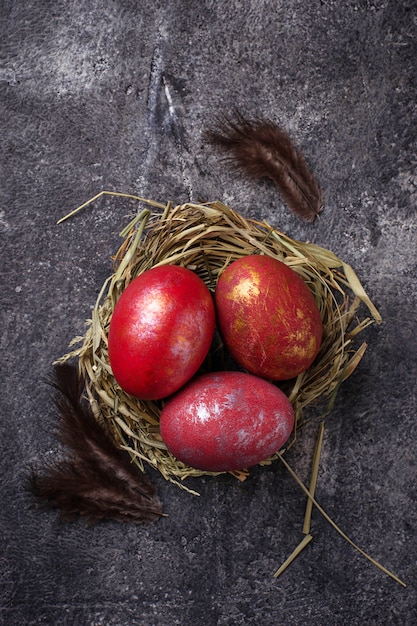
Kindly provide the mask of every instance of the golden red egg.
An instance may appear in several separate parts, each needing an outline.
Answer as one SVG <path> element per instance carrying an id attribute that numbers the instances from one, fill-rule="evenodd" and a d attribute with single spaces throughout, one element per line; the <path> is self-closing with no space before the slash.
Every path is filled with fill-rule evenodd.
<path id="1" fill-rule="evenodd" d="M 322 324 L 319 310 L 312 294 L 303 280 L 298 274 L 284 263 L 274 258 L 260 255 L 250 255 L 241 258 L 230 264 L 221 275 L 218 281 L 215 294 L 217 321 L 224 341 L 229 351 L 238 364 L 250 373 L 272 380 L 285 380 L 295 377 L 307 369 L 315 359 L 320 347 L 322 336 Z"/>

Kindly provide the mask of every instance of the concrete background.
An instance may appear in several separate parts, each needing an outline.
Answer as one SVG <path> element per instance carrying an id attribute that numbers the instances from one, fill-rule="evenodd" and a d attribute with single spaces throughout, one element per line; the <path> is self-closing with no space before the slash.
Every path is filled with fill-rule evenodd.
<path id="1" fill-rule="evenodd" d="M 1 234 L 1 403 L 0 622 L 6 625 L 204 626 L 409 625 L 417 623 L 416 456 L 416 242 L 416 43 L 417 13 L 415 0 L 232 0 L 224 1 L 86 0 L 45 2 L 3 0 L 1 4 L 1 121 L 2 125 L 0 230 Z M 162 201 L 223 200 L 246 215 L 265 218 L 291 236 L 327 246 L 353 265 L 383 316 L 384 323 L 365 332 L 370 348 L 354 376 L 343 386 L 326 429 L 317 499 L 350 537 L 408 584 L 405 589 L 378 570 L 349 546 L 316 511 L 313 518 L 313 541 L 279 580 L 272 575 L 300 540 L 305 497 L 280 464 L 257 471 L 243 485 L 228 477 L 190 481 L 202 497 L 192 497 L 151 472 L 168 517 L 149 527 L 123 526 L 110 522 L 89 528 L 82 522 L 65 524 L 34 506 L 24 486 L 31 468 L 59 455 L 59 447 L 51 431 L 51 399 L 45 379 L 73 336 L 81 334 L 102 283 L 111 270 L 110 256 L 119 244 L 118 232 L 137 207 L 125 201 L 103 200 L 59 227 L 56 220 L 102 189 L 130 192 Z M 319 221 L 309 226 L 288 212 L 272 184 L 254 182 L 225 168 L 203 139 L 203 129 L 219 114 L 235 106 L 247 115 L 262 114 L 285 127 L 305 153 L 324 190 L 326 208 Z M 315 432 L 311 428 L 287 458 L 303 479 L 307 480 Z"/>

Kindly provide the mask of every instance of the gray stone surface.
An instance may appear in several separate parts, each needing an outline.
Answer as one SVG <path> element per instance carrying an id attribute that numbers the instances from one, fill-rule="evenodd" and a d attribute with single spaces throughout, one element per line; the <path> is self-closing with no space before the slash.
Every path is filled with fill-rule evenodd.
<path id="1" fill-rule="evenodd" d="M 416 564 L 416 267 L 416 41 L 417 13 L 415 0 L 285 0 L 174 1 L 92 0 L 41 2 L 3 0 L 1 7 L 1 121 L 2 125 L 0 230 L 1 234 L 1 405 L 0 622 L 6 626 L 38 625 L 181 626 L 411 625 L 417 623 Z M 346 543 L 316 511 L 313 520 L 314 540 L 278 581 L 271 576 L 300 540 L 305 497 L 280 464 L 257 471 L 243 485 L 228 477 L 199 479 L 189 483 L 201 492 L 199 499 L 177 489 L 152 472 L 168 517 L 149 527 L 123 526 L 109 522 L 91 528 L 80 522 L 65 525 L 34 506 L 24 487 L 30 468 L 58 455 L 59 449 L 52 432 L 50 391 L 45 383 L 52 361 L 64 353 L 71 338 L 82 332 L 119 240 L 117 233 L 136 206 L 122 201 L 101 201 L 59 227 L 56 219 L 102 189 L 125 191 L 165 201 L 222 199 L 245 214 L 265 218 L 295 238 L 308 239 L 330 248 L 354 266 L 384 317 L 384 323 L 365 332 L 370 347 L 356 374 L 343 385 L 326 429 L 317 498 L 350 537 L 408 584 L 405 589 L 378 570 Z M 203 141 L 202 130 L 219 113 L 236 106 L 249 115 L 260 113 L 285 126 L 304 150 L 323 187 L 327 206 L 321 219 L 311 226 L 289 213 L 270 183 L 256 183 L 226 169 Z M 311 428 L 287 457 L 294 468 L 307 480 L 315 430 Z"/>

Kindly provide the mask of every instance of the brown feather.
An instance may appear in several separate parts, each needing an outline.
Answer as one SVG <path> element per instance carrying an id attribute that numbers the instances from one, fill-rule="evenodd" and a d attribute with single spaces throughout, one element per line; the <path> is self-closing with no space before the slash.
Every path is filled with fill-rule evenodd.
<path id="1" fill-rule="evenodd" d="M 111 438 L 95 418 L 89 405 L 82 400 L 83 384 L 75 367 L 67 364 L 55 366 L 53 384 L 56 391 L 54 399 L 58 417 L 57 436 L 71 453 L 67 459 L 48 466 L 42 474 L 33 473 L 30 480 L 31 489 L 37 498 L 48 506 L 59 510 L 61 518 L 69 521 L 82 516 L 92 523 L 105 519 L 137 523 L 154 521 L 162 515 L 161 505 L 155 494 L 155 489 L 151 483 L 130 460 L 126 452 L 116 447 Z"/>
<path id="2" fill-rule="evenodd" d="M 318 183 L 309 168 L 302 152 L 296 150 L 287 132 L 272 122 L 267 120 L 249 121 L 237 112 L 233 118 L 224 118 L 218 121 L 217 127 L 211 129 L 206 132 L 206 137 L 209 142 L 229 153 L 231 161 L 244 170 L 252 177 L 259 179 L 265 177 L 273 180 L 291 210 L 307 221 L 312 221 L 323 209 L 323 201 L 322 192 Z"/>

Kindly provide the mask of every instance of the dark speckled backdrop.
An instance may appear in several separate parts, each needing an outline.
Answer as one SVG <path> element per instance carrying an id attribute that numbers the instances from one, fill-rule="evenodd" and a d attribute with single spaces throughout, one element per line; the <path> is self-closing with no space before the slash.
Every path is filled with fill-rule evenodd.
<path id="1" fill-rule="evenodd" d="M 416 311 L 417 297 L 416 60 L 417 8 L 414 0 L 231 0 L 225 1 L 83 0 L 63 1 L 1 0 L 1 269 L 1 393 L 0 622 L 6 626 L 46 625 L 103 626 L 191 626 L 412 625 L 417 623 L 416 456 Z M 355 375 L 342 387 L 325 434 L 317 498 L 348 535 L 409 585 L 405 589 L 378 570 L 348 545 L 316 511 L 313 518 L 313 541 L 278 581 L 272 575 L 300 540 L 305 497 L 280 464 L 255 472 L 243 485 L 228 477 L 190 481 L 202 496 L 193 497 L 150 472 L 169 516 L 150 527 L 124 526 L 109 522 L 90 528 L 80 521 L 68 526 L 33 506 L 24 486 L 30 469 L 61 454 L 52 433 L 50 391 L 45 382 L 54 359 L 64 353 L 71 338 L 81 333 L 102 283 L 111 270 L 110 258 L 119 244 L 118 232 L 137 207 L 125 201 L 103 200 L 58 227 L 57 219 L 102 189 L 124 191 L 163 201 L 223 200 L 246 215 L 265 218 L 293 237 L 327 246 L 353 265 L 383 316 L 384 323 L 365 332 L 370 347 Z M 237 106 L 247 115 L 262 114 L 285 127 L 305 153 L 325 192 L 326 208 L 320 220 L 309 226 L 288 212 L 272 184 L 254 182 L 227 169 L 204 142 L 202 130 L 218 114 Z M 294 468 L 307 481 L 316 431 L 311 428 L 287 457 Z"/>

